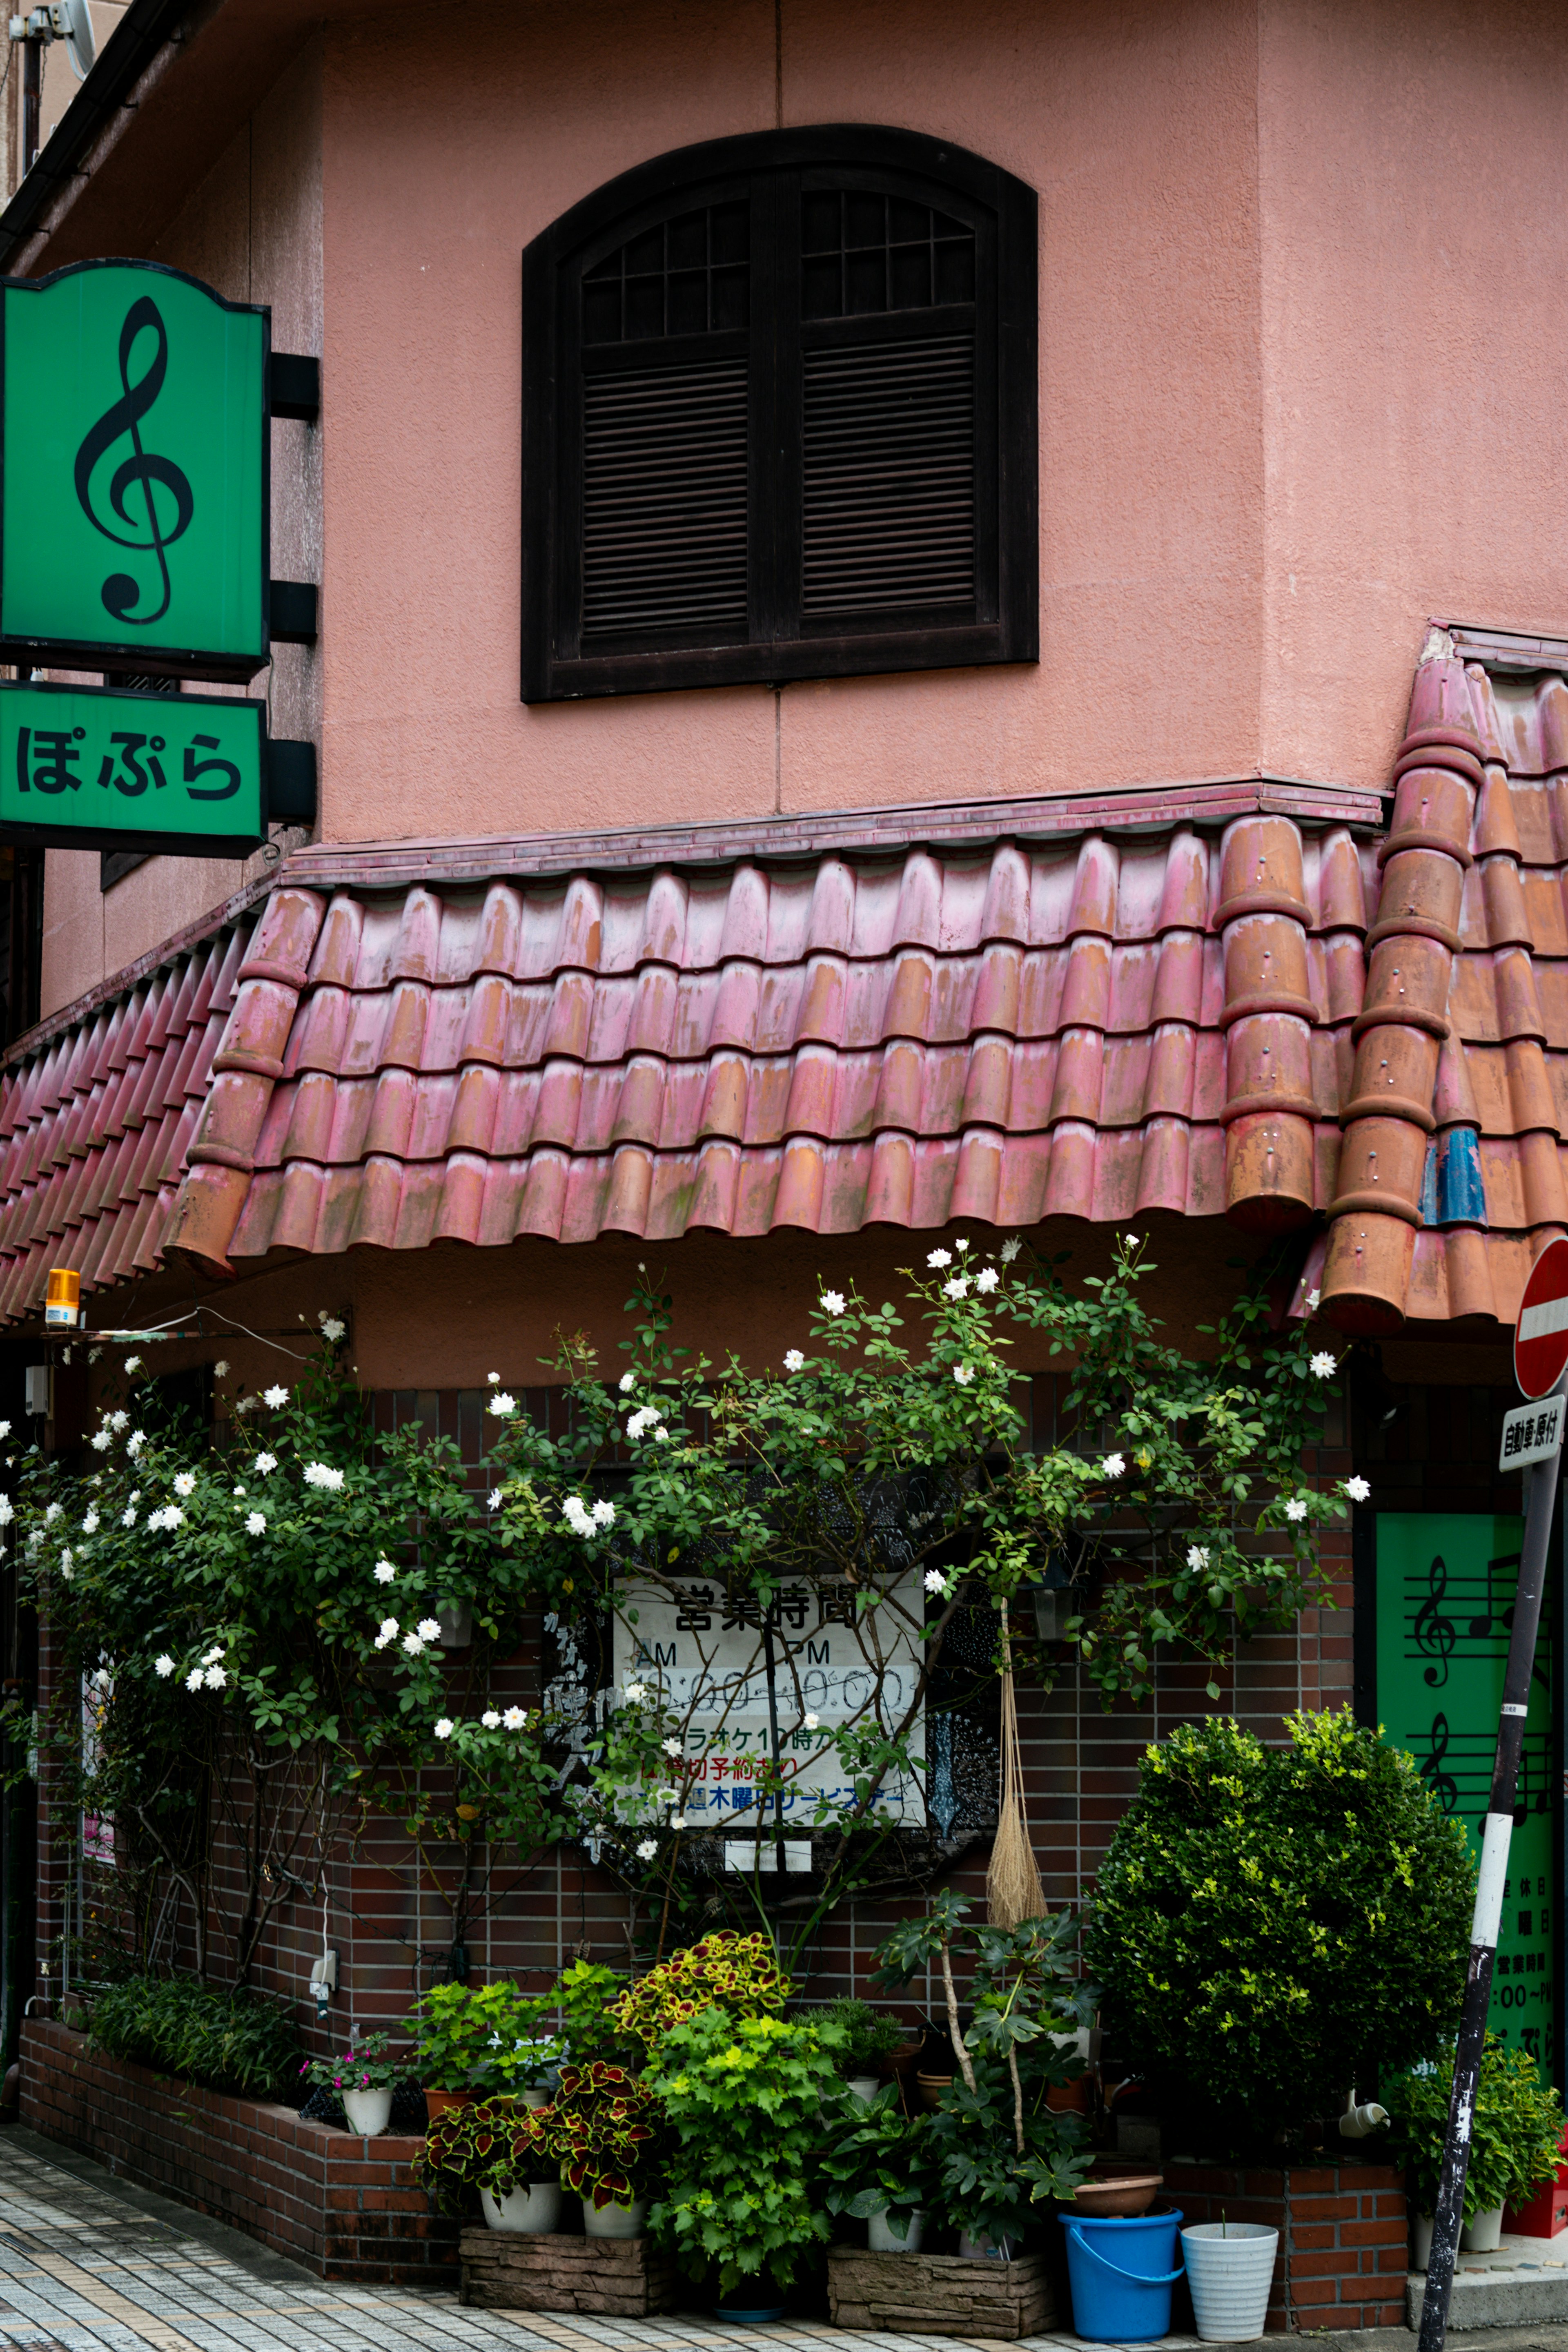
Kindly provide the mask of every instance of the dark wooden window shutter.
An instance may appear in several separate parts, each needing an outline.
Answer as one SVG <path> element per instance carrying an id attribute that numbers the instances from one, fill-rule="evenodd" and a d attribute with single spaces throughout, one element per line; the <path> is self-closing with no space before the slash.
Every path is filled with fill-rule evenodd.
<path id="1" fill-rule="evenodd" d="M 525 255 L 524 698 L 532 699 L 1037 657 L 1038 551 L 1034 195 L 978 158 L 910 133 L 852 128 L 768 134 L 689 150 L 629 173 L 556 223 Z"/>

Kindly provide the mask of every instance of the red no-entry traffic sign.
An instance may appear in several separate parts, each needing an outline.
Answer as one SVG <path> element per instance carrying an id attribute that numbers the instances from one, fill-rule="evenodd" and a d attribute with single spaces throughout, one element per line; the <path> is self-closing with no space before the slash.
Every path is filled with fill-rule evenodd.
<path id="1" fill-rule="evenodd" d="M 1514 1339 L 1514 1365 L 1517 1383 L 1527 1401 L 1546 1397 L 1568 1367 L 1568 1239 L 1558 1238 L 1552 1241 L 1534 1263 L 1525 1286 Z"/>

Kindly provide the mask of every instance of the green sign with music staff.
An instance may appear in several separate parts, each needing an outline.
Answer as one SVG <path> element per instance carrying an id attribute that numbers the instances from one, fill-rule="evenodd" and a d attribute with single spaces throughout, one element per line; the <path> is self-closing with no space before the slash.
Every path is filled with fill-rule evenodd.
<path id="1" fill-rule="evenodd" d="M 196 280 L 151 264 L 108 260 L 73 266 L 41 280 L 0 280 L 0 658 L 22 664 L 247 678 L 268 658 L 269 486 L 268 311 L 229 302 Z"/>
<path id="2" fill-rule="evenodd" d="M 1444 1811 L 1462 1823 L 1478 1863 L 1488 1807 L 1522 1536 L 1522 1521 L 1513 1516 L 1378 1513 L 1376 1520 L 1376 1704 L 1385 1738 L 1408 1752 Z M 1556 2058 L 1555 2002 L 1556 1887 L 1552 1678 L 1555 1626 L 1549 1580 L 1531 1684 L 1488 2023 L 1506 2042 L 1529 2049 L 1550 2075 Z"/>
<path id="3" fill-rule="evenodd" d="M 175 854 L 245 856 L 266 840 L 268 812 L 268 745 L 263 701 L 198 694 L 152 694 L 53 685 L 0 682 L 0 839 L 71 847 L 134 849 Z"/>

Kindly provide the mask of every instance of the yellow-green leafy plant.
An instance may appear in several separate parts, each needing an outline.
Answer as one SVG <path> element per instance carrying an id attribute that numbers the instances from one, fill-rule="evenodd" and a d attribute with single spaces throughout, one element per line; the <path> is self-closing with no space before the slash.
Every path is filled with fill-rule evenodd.
<path id="1" fill-rule="evenodd" d="M 736 1931 L 716 1931 L 658 1966 L 620 1997 L 609 2012 L 620 2029 L 653 2051 L 676 2024 L 684 2024 L 709 2007 L 717 2006 L 735 2017 L 751 2017 L 780 2011 L 789 1994 L 789 1980 L 781 1973 L 772 1947 L 760 1932 L 743 1937 Z"/>

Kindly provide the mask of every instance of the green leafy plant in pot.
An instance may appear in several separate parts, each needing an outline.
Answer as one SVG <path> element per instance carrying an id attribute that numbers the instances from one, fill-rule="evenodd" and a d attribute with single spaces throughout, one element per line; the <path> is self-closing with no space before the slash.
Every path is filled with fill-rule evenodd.
<path id="1" fill-rule="evenodd" d="M 657 1966 L 617 2000 L 609 2012 L 619 2031 L 652 2053 L 670 2029 L 714 2005 L 740 2017 L 781 2011 L 789 1992 L 789 1981 L 780 1969 L 772 1946 L 760 1932 L 745 1937 L 728 1930 L 714 1932 Z"/>
<path id="2" fill-rule="evenodd" d="M 826 2211 L 869 2222 L 873 2251 L 921 2251 L 926 2212 L 939 2203 L 939 2171 L 930 2117 L 923 2109 L 911 2117 L 904 2113 L 897 2084 L 888 2084 L 866 2105 L 846 2105 L 843 2124 L 821 2160 Z"/>
<path id="3" fill-rule="evenodd" d="M 551 2082 L 565 2048 L 548 2030 L 555 1996 L 525 1995 L 512 1981 L 503 1979 L 485 1986 L 452 1982 L 431 1987 L 406 2021 L 414 2038 L 414 2059 L 434 2107 L 449 2097 L 519 2095 L 524 2089 Z"/>
<path id="4" fill-rule="evenodd" d="M 1553 2088 L 1542 2081 L 1535 2060 L 1525 2051 L 1510 2048 L 1490 2032 L 1486 2039 L 1473 2116 L 1463 2210 L 1465 2225 L 1508 2204 L 1523 2204 L 1536 2187 L 1554 2178 L 1563 2162 L 1563 2109 Z M 1435 2211 L 1451 2094 L 1453 2043 L 1437 2060 L 1413 2067 L 1384 2086 L 1382 2098 L 1390 2114 L 1388 2153 L 1405 2167 L 1411 2203 L 1418 2221 L 1427 2223 Z"/>
<path id="5" fill-rule="evenodd" d="M 562 2149 L 562 2185 L 581 2198 L 585 2232 L 599 2236 L 632 2237 L 642 2234 L 648 2200 L 660 2175 L 665 2137 L 664 2111 L 652 2088 L 622 2068 L 598 2061 L 589 2067 L 563 2069 L 559 2094 L 549 2108 L 537 2112 L 549 2116 Z"/>
<path id="6" fill-rule="evenodd" d="M 551 2109 L 526 2109 L 507 2102 L 477 2101 L 448 2107 L 433 2119 L 413 2167 L 415 2180 L 434 2195 L 442 2212 L 460 2216 L 470 2212 L 476 2194 L 502 2205 L 521 2187 L 548 2186 L 559 2197 L 559 2175 L 567 2144 Z"/>
<path id="7" fill-rule="evenodd" d="M 670 2132 L 666 2189 L 649 2218 L 653 2233 L 674 2247 L 694 2277 L 716 2263 L 723 2301 L 769 2306 L 792 2280 L 805 2252 L 831 2234 L 819 2195 L 818 2154 L 824 2137 L 823 2106 L 835 2116 L 841 2110 L 841 2029 L 767 2014 L 737 2018 L 716 2003 L 666 2028 L 645 2077 L 663 2103 Z"/>
<path id="8" fill-rule="evenodd" d="M 828 2003 L 806 2005 L 796 2013 L 814 2026 L 831 2025 L 841 2030 L 844 2037 L 840 2069 L 846 2081 L 879 2076 L 895 2052 L 904 2047 L 911 2037 L 898 2018 L 856 1997 L 841 1997 Z"/>
<path id="9" fill-rule="evenodd" d="M 299 2070 L 313 2087 L 335 2089 L 341 2098 L 349 2128 L 370 2137 L 384 2133 L 390 2122 L 393 2091 L 412 2070 L 408 2053 L 395 2058 L 389 2053 L 389 2037 L 384 2033 L 373 2033 L 330 2058 L 308 2060 Z"/>
<path id="10" fill-rule="evenodd" d="M 619 2023 L 615 2006 L 626 1990 L 626 1979 L 611 1968 L 580 1959 L 563 1972 L 553 1992 L 540 2002 L 541 2020 L 546 2011 L 559 2021 L 557 2027 L 571 2063 L 580 2068 L 600 2062 L 619 2065 L 641 2064 L 643 2053 L 642 2042 Z"/>
<path id="11" fill-rule="evenodd" d="M 971 2251 L 987 2252 L 1021 2238 L 1035 2207 L 1046 2200 L 1068 2200 L 1090 2168 L 1082 2119 L 1048 2107 L 1047 2093 L 1083 2072 L 1070 2038 L 1093 2013 L 1099 1988 L 1074 1978 L 1078 1929 L 1071 1916 L 1029 1919 L 1011 1928 L 966 1925 L 968 1903 L 944 1889 L 926 1917 L 903 1923 L 879 1950 L 879 1987 L 896 1990 L 930 1967 L 941 1974 L 957 2073 L 942 2091 L 930 2120 L 936 2218 L 956 2229 Z M 973 2022 L 961 2032 L 955 1953 L 970 1967 L 967 1994 Z"/>

